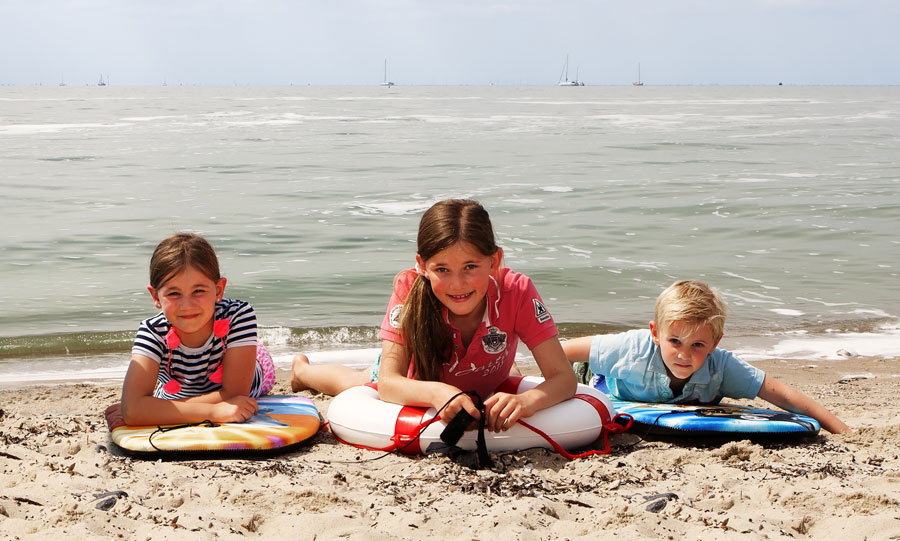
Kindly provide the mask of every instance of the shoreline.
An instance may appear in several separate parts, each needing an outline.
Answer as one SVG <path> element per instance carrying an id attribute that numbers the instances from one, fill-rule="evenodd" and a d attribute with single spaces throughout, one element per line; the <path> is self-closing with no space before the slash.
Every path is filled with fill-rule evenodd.
<path id="1" fill-rule="evenodd" d="M 102 410 L 120 394 L 120 383 L 30 385 L 3 391 L 0 446 L 0 538 L 34 539 L 66 534 L 82 539 L 135 538 L 197 539 L 198 535 L 221 539 L 290 537 L 300 539 L 486 539 L 595 539 L 600 531 L 620 539 L 682 537 L 728 540 L 749 535 L 772 539 L 887 539 L 900 520 L 900 403 L 900 377 L 894 376 L 898 359 L 856 358 L 839 363 L 799 363 L 771 360 L 755 363 L 767 372 L 819 400 L 855 429 L 850 435 L 825 434 L 798 444 L 756 443 L 747 440 L 719 443 L 687 438 L 643 440 L 632 434 L 611 436 L 612 454 L 569 461 L 543 448 L 495 454 L 496 470 L 473 470 L 443 454 L 424 457 L 386 456 L 344 445 L 322 431 L 300 450 L 271 458 L 160 462 L 112 456 Z M 280 370 L 274 394 L 290 394 L 287 371 Z M 304 392 L 325 415 L 331 397 Z M 844 373 L 871 374 L 864 378 L 846 378 Z"/>
<path id="2" fill-rule="evenodd" d="M 900 359 L 900 327 L 893 326 L 880 333 L 827 333 L 816 335 L 801 333 L 781 335 L 726 336 L 721 347 L 732 352 L 740 358 L 752 364 L 766 363 L 776 359 L 800 366 L 813 364 L 825 366 L 844 366 L 869 359 Z M 123 351 L 117 354 L 92 355 L 86 354 L 23 359 L 18 361 L 5 359 L 0 362 L 0 391 L 34 385 L 101 382 L 119 382 L 123 379 L 129 363 L 130 352 Z M 331 345 L 322 347 L 299 348 L 280 341 L 264 340 L 277 368 L 289 370 L 293 355 L 302 350 L 316 362 L 345 364 L 358 367 L 369 366 L 380 354 L 380 344 Z M 526 366 L 534 361 L 527 348 L 521 343 L 517 355 L 517 363 Z M 845 375 L 852 375 L 852 369 L 847 370 Z M 900 377 L 900 366 L 895 374 Z"/>

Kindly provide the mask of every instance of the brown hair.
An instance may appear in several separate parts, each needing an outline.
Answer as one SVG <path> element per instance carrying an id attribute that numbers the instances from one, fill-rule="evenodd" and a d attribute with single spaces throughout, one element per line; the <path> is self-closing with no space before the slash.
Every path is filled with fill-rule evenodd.
<path id="1" fill-rule="evenodd" d="M 661 332 L 666 330 L 674 321 L 681 321 L 698 326 L 709 325 L 713 332 L 713 339 L 718 340 L 723 336 L 727 310 L 726 305 L 717 292 L 706 283 L 694 280 L 682 280 L 674 283 L 660 294 L 656 302 L 654 318 L 657 327 Z"/>
<path id="2" fill-rule="evenodd" d="M 443 319 L 442 304 L 435 296 L 426 277 L 419 275 L 412 285 L 401 312 L 400 330 L 413 361 L 414 373 L 418 380 L 439 381 L 443 363 L 449 360 L 452 347 L 449 331 Z M 498 250 L 491 222 L 488 213 L 478 202 L 470 200 L 450 199 L 436 203 L 424 213 L 420 221 L 417 239 L 417 254 L 425 261 L 461 241 L 471 244 L 484 256 L 493 256 Z"/>
<path id="3" fill-rule="evenodd" d="M 218 281 L 220 277 L 218 259 L 211 245 L 203 237 L 189 233 L 178 233 L 165 239 L 158 244 L 151 258 L 150 265 L 150 285 L 157 290 L 175 276 L 189 267 L 194 267 L 213 281 Z"/>

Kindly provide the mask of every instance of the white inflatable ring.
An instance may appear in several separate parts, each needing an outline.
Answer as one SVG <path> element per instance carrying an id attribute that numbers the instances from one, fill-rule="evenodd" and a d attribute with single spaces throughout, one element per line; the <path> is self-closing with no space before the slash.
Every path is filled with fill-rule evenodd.
<path id="1" fill-rule="evenodd" d="M 442 419 L 432 422 L 436 412 L 434 408 L 406 406 L 381 401 L 375 387 L 366 385 L 350 388 L 334 398 L 328 408 L 327 416 L 332 433 L 342 442 L 366 449 L 385 451 L 398 450 L 407 454 L 423 454 L 434 448 L 447 448 L 439 438 L 446 425 Z M 615 414 L 611 401 L 603 392 L 579 383 L 575 397 L 543 410 L 530 417 L 523 419 L 504 433 L 484 432 L 488 451 L 520 450 L 535 447 L 572 449 L 589 445 L 605 435 L 603 430 L 619 432 L 612 420 Z M 544 379 L 535 377 L 510 377 L 497 391 L 520 393 L 537 386 Z M 476 450 L 476 431 L 470 430 L 458 441 L 457 446 L 466 450 Z"/>

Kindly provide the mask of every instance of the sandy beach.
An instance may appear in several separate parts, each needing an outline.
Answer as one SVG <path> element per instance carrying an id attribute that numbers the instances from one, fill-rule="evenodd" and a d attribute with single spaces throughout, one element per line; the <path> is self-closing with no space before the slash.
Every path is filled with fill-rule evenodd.
<path id="1" fill-rule="evenodd" d="M 699 440 L 643 440 L 631 433 L 612 437 L 612 454 L 569 461 L 545 449 L 495 454 L 495 470 L 474 470 L 465 465 L 465 458 L 388 456 L 375 461 L 363 461 L 381 455 L 342 444 L 323 431 L 306 448 L 268 459 L 164 462 L 139 460 L 111 455 L 103 409 L 119 397 L 119 382 L 54 386 L 35 384 L 0 390 L 0 539 L 47 539 L 65 536 L 76 539 L 482 539 L 783 539 L 900 539 L 900 359 L 854 358 L 833 362 L 762 361 L 754 364 L 821 401 L 856 431 L 838 436 L 825 433 L 807 442 L 791 445 L 742 441 L 721 443 Z M 275 394 L 288 394 L 287 374 L 281 372 Z M 321 413 L 327 412 L 330 398 L 311 394 Z"/>

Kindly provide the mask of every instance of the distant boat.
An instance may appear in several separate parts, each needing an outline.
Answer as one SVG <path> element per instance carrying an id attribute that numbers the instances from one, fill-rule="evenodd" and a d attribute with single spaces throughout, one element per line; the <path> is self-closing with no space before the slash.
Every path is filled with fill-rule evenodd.
<path id="1" fill-rule="evenodd" d="M 641 77 L 640 62 L 638 65 L 638 79 L 637 81 L 632 83 L 634 87 L 635 86 L 642 86 L 644 85 L 641 79 Z"/>
<path id="2" fill-rule="evenodd" d="M 105 82 L 103 77 L 101 73 L 101 75 L 99 81 L 97 84 L 97 86 L 107 86 L 107 82 Z"/>
<path id="3" fill-rule="evenodd" d="M 384 65 L 384 77 L 383 81 L 379 86 L 391 87 L 394 86 L 394 82 L 388 81 L 387 76 L 387 61 L 385 58 Z"/>
<path id="4" fill-rule="evenodd" d="M 569 59 L 567 55 L 565 64 L 558 83 L 558 86 L 584 86 L 585 83 L 578 81 L 577 69 L 576 72 L 576 76 L 575 80 L 568 80 L 568 71 Z"/>

